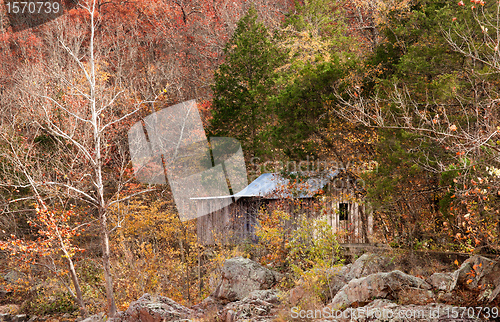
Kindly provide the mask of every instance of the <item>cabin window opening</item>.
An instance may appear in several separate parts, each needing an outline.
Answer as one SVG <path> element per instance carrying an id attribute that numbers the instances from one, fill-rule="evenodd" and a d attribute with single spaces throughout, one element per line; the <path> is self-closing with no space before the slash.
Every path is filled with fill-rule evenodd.
<path id="1" fill-rule="evenodd" d="M 339 203 L 339 220 L 349 220 L 348 211 L 348 203 Z"/>

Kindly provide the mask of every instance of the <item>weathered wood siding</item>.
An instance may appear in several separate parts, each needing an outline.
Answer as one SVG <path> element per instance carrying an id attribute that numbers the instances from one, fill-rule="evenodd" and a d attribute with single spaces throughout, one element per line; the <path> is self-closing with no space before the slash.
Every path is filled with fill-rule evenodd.
<path id="1" fill-rule="evenodd" d="M 366 215 L 366 210 L 364 204 L 351 201 L 347 202 L 348 208 L 348 220 L 341 220 L 341 216 L 339 214 L 339 206 L 342 202 L 333 201 L 331 205 L 332 210 L 327 212 L 327 216 L 328 224 L 331 225 L 333 230 L 339 234 L 339 243 L 369 243 L 369 237 L 372 233 L 372 218 L 371 214 Z"/>
<path id="2" fill-rule="evenodd" d="M 292 215 L 291 219 L 287 224 L 287 228 L 293 228 L 296 218 L 301 214 L 305 214 L 309 217 L 313 216 L 315 201 L 311 198 L 298 200 L 276 199 L 267 199 L 256 197 L 250 197 L 246 198 L 241 198 L 229 205 L 220 209 L 216 204 L 218 199 L 205 199 L 197 201 L 198 214 L 209 213 L 206 215 L 197 217 L 197 230 L 198 242 L 204 245 L 216 244 L 239 243 L 245 241 L 254 243 L 257 239 L 255 235 L 255 228 L 258 224 L 257 216 L 260 210 L 265 208 L 266 210 L 271 211 L 278 208 Z M 212 209 L 219 209 L 214 211 L 209 211 Z"/>
<path id="3" fill-rule="evenodd" d="M 349 185 L 343 185 L 338 187 L 333 187 L 329 192 L 327 202 L 325 202 L 323 214 L 327 216 L 328 223 L 331 225 L 333 230 L 339 234 L 339 242 L 344 243 L 368 243 L 373 232 L 373 220 L 371 212 L 366 209 L 366 205 L 363 200 L 356 196 L 354 194 L 351 189 L 345 188 Z M 341 220 L 340 211 L 340 204 L 347 204 L 347 210 L 348 216 L 347 220 Z"/>
<path id="4" fill-rule="evenodd" d="M 218 244 L 237 243 L 244 240 L 255 241 L 255 226 L 257 223 L 256 216 L 259 209 L 265 201 L 258 198 L 240 198 L 233 203 L 216 211 L 210 212 L 210 208 L 218 209 L 211 204 L 217 199 L 198 200 L 198 214 L 208 213 L 208 215 L 198 217 L 197 222 L 197 230 L 198 242 L 205 245 L 212 244 Z"/>

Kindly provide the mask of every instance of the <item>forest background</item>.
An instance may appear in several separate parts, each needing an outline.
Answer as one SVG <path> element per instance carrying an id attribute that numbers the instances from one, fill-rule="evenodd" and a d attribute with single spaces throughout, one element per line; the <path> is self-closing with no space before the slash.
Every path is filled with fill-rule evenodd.
<path id="1" fill-rule="evenodd" d="M 107 310 L 110 316 L 146 292 L 162 294 L 189 306 L 202 300 L 216 283 L 222 262 L 228 256 L 259 253 L 261 262 L 283 270 L 297 262 L 293 255 L 299 249 L 318 259 L 311 251 L 271 233 L 278 223 L 268 216 L 262 224 L 266 229 L 259 245 L 204 247 L 196 243 L 196 221 L 180 222 L 168 185 L 141 185 L 135 180 L 128 150 L 127 131 L 135 123 L 158 110 L 189 99 L 196 99 L 208 134 L 237 138 L 243 145 L 251 181 L 264 170 L 263 163 L 320 159 L 341 165 L 363 182 L 367 200 L 373 209 L 376 231 L 371 240 L 402 248 L 491 253 L 498 253 L 500 226 L 500 114 L 498 94 L 500 65 L 500 8 L 497 2 L 428 0 L 367 2 L 361 0 L 259 1 L 90 1 L 82 1 L 58 18 L 37 27 L 14 31 L 2 2 L 0 14 L 0 185 L 2 270 L 4 301 L 22 303 L 25 312 L 44 314 L 79 310 L 82 314 Z M 305 268 L 312 265 L 302 253 Z"/>

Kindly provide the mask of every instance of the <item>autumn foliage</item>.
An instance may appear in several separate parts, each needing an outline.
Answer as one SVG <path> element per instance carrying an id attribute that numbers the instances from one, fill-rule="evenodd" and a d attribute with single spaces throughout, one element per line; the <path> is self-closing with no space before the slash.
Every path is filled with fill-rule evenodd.
<path id="1" fill-rule="evenodd" d="M 145 292 L 160 293 L 188 306 L 202 300 L 219 280 L 223 259 L 236 255 L 253 256 L 268 264 L 303 277 L 307 269 L 330 267 L 340 261 L 338 239 L 325 222 L 301 222 L 303 229 L 295 233 L 284 228 L 291 214 L 284 210 L 261 210 L 258 231 L 259 242 L 254 245 L 197 245 L 195 221 L 180 222 L 169 185 L 142 185 L 135 179 L 128 150 L 127 131 L 133 124 L 162 108 L 196 98 L 207 132 L 240 139 L 248 162 L 314 160 L 337 164 L 363 183 L 362 192 L 373 211 L 376 230 L 370 240 L 406 248 L 498 253 L 500 230 L 500 165 L 498 157 L 500 143 L 498 25 L 497 4 L 480 1 L 450 3 L 439 0 L 397 1 L 298 1 L 286 0 L 224 1 L 187 0 L 79 1 L 77 6 L 66 3 L 64 15 L 33 28 L 17 29 L 7 20 L 5 1 L 0 1 L 0 249 L 2 253 L 2 287 L 10 294 L 5 301 L 26 302 L 26 311 L 42 314 L 80 309 L 80 313 L 123 310 Z"/>

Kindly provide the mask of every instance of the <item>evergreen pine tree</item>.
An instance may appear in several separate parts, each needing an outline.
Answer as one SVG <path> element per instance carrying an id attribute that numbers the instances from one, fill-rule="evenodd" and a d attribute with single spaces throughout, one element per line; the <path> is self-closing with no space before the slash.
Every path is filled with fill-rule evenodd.
<path id="1" fill-rule="evenodd" d="M 263 128 L 271 122 L 270 114 L 266 109 L 268 95 L 273 86 L 272 76 L 274 68 L 278 65 L 278 52 L 271 40 L 268 30 L 258 19 L 256 11 L 252 6 L 247 14 L 240 20 L 233 36 L 224 49 L 225 55 L 225 61 L 215 73 L 215 83 L 213 87 L 213 101 L 210 134 L 213 135 L 234 137 L 240 141 L 247 156 L 261 155 L 264 151 Z"/>

